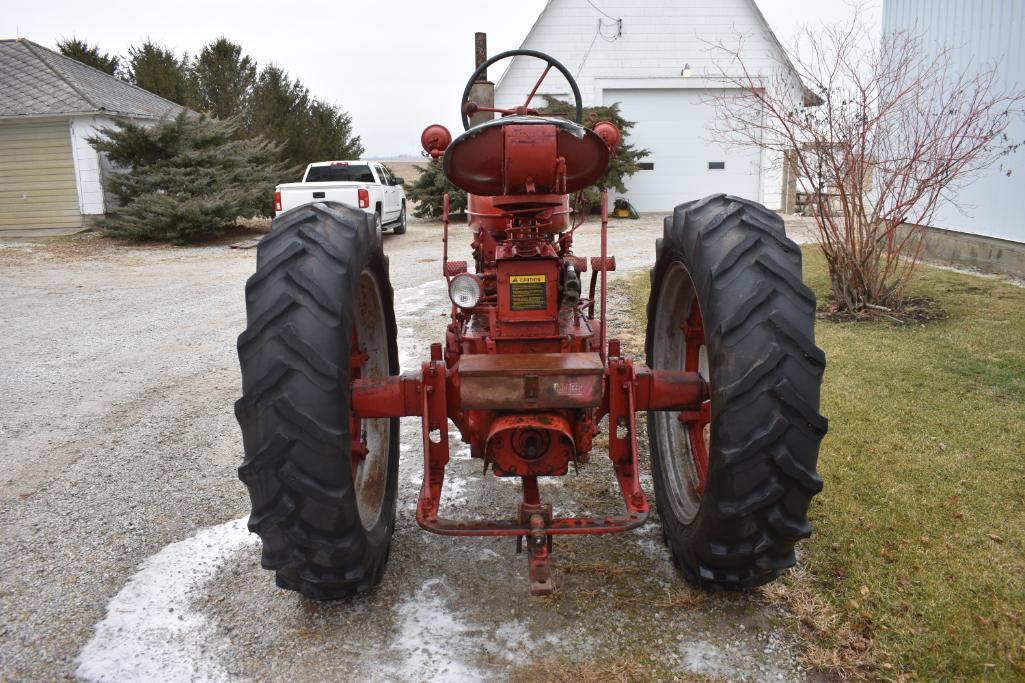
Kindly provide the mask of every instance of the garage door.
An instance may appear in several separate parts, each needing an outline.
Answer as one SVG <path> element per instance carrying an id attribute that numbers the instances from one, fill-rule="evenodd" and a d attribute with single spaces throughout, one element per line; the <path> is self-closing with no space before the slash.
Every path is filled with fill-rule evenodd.
<path id="1" fill-rule="evenodd" d="M 68 121 L 64 120 L 55 122 L 25 120 L 16 122 L 0 122 L 0 234 L 7 230 L 81 227 L 82 223 L 76 186 Z"/>
<path id="2" fill-rule="evenodd" d="M 628 198 L 639 211 L 666 211 L 683 202 L 721 192 L 755 200 L 759 200 L 760 180 L 759 152 L 725 147 L 710 141 L 711 133 L 709 129 L 714 120 L 714 107 L 708 100 L 711 92 L 694 89 L 615 89 L 602 92 L 605 105 L 619 102 L 623 118 L 636 123 L 629 133 L 630 142 L 639 148 L 647 148 L 651 154 L 643 161 L 651 167 L 639 172 L 627 180 Z"/>

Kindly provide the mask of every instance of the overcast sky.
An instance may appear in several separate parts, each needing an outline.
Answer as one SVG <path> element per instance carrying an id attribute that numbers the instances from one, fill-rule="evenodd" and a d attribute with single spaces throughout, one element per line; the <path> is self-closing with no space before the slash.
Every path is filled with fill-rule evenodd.
<path id="1" fill-rule="evenodd" d="M 302 81 L 316 96 L 347 109 L 369 155 L 381 157 L 419 153 L 419 132 L 429 123 L 440 122 L 454 131 L 459 128 L 458 101 L 473 64 L 474 31 L 487 32 L 489 54 L 517 48 L 545 4 L 545 0 L 443 0 L 289 2 L 285 0 L 238 2 L 179 0 L 167 3 L 113 0 L 97 3 L 74 0 L 48 0 L 33 2 L 9 2 L 0 15 L 0 37 L 23 37 L 53 48 L 59 38 L 76 36 L 111 52 L 125 55 L 128 46 L 149 39 L 194 55 L 203 44 L 223 34 L 238 43 L 262 65 L 271 61 Z M 773 30 L 785 42 L 797 24 L 840 21 L 849 14 L 845 0 L 798 2 L 791 0 L 758 0 Z"/>

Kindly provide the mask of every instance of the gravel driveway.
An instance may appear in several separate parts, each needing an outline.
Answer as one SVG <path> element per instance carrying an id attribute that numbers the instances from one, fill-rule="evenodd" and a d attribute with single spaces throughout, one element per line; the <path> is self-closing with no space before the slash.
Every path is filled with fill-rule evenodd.
<path id="1" fill-rule="evenodd" d="M 81 250 L 34 242 L 0 243 L 0 614 L 0 678 L 40 680 L 77 675 L 94 680 L 280 679 L 457 680 L 538 678 L 554 668 L 572 672 L 577 663 L 630 675 L 635 661 L 655 674 L 761 680 L 804 678 L 787 633 L 757 596 L 703 596 L 677 579 L 655 523 L 627 535 L 557 540 L 554 599 L 530 598 L 524 559 L 507 539 L 460 539 L 431 536 L 415 526 L 414 509 L 422 460 L 418 418 L 403 419 L 400 503 L 390 562 L 382 587 L 367 597 L 327 604 L 312 603 L 275 588 L 271 574 L 259 568 L 259 545 L 243 526 L 249 502 L 234 472 L 241 458 L 240 436 L 231 407 L 241 390 L 234 341 L 244 324 L 243 283 L 254 268 L 255 251 L 225 248 L 127 248 L 90 236 L 75 238 Z M 412 221 L 406 236 L 385 236 L 396 297 L 403 367 L 415 367 L 432 341 L 442 340 L 448 300 L 439 275 L 441 246 L 436 225 Z M 453 461 L 446 491 L 449 510 L 473 516 L 513 510 L 516 489 L 507 482 L 484 476 L 453 434 Z M 617 510 L 610 468 L 598 457 L 578 474 L 542 486 L 560 512 Z M 609 246 L 622 273 L 651 265 L 662 217 L 612 223 Z M 595 225 L 580 233 L 577 254 L 598 255 Z M 465 227 L 456 227 L 450 240 L 456 258 L 469 240 Z"/>

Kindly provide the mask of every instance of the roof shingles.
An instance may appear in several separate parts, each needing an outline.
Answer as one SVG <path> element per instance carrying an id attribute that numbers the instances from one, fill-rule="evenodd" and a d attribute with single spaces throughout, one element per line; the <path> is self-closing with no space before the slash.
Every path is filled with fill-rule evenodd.
<path id="1" fill-rule="evenodd" d="M 0 117 L 8 117 L 95 113 L 100 112 L 131 117 L 158 118 L 177 115 L 184 109 L 175 103 L 27 40 L 0 40 Z"/>

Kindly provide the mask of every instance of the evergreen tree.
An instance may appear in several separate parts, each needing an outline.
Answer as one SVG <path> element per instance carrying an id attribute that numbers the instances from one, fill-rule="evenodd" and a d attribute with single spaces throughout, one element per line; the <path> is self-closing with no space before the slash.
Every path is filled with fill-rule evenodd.
<path id="1" fill-rule="evenodd" d="M 604 187 L 622 194 L 626 193 L 625 180 L 639 170 L 638 162 L 648 156 L 648 149 L 637 149 L 627 142 L 629 131 L 635 123 L 622 118 L 618 102 L 608 106 L 584 107 L 582 125 L 587 128 L 592 128 L 597 122 L 607 121 L 617 126 L 623 134 L 615 156 L 611 158 L 607 170 L 593 186 L 585 190 L 584 197 L 589 206 L 597 206 L 600 202 L 600 192 Z M 575 113 L 575 105 L 544 94 L 546 106 L 538 111 L 542 114 L 573 120 Z"/>
<path id="2" fill-rule="evenodd" d="M 126 75 L 128 81 L 148 91 L 184 106 L 189 106 L 193 99 L 190 89 L 190 62 L 187 53 L 179 57 L 169 49 L 147 40 L 143 43 L 129 48 L 129 56 Z"/>
<path id="3" fill-rule="evenodd" d="M 85 41 L 74 37 L 59 41 L 57 45 L 59 52 L 63 55 L 100 70 L 113 76 L 117 76 L 120 64 L 120 60 L 118 56 L 107 53 L 101 53 L 98 47 L 88 45 Z"/>
<path id="4" fill-rule="evenodd" d="M 468 200 L 467 193 L 453 184 L 444 173 L 441 161 L 432 161 L 420 167 L 421 172 L 414 182 L 406 185 L 405 192 L 408 199 L 417 204 L 412 215 L 422 218 L 439 218 L 443 212 L 443 195 L 447 192 L 450 196 L 450 214 L 457 214 L 465 212 Z"/>
<path id="5" fill-rule="evenodd" d="M 243 54 L 241 46 L 224 37 L 220 37 L 203 48 L 193 66 L 193 75 L 197 107 L 209 114 L 220 119 L 226 119 L 244 113 L 249 98 L 256 81 L 257 69 L 256 63 L 249 57 Z"/>
<path id="6" fill-rule="evenodd" d="M 265 214 L 276 182 L 288 171 L 280 161 L 280 148 L 260 138 L 239 139 L 237 123 L 183 114 L 172 120 L 149 127 L 119 121 L 117 129 L 104 129 L 88 141 L 124 172 L 109 174 L 105 187 L 116 196 L 120 205 L 108 214 L 104 227 L 110 234 L 119 237 L 167 241 L 178 244 L 210 238 L 221 234 L 239 218 Z"/>
<path id="7" fill-rule="evenodd" d="M 351 119 L 348 114 L 331 105 L 312 98 L 307 88 L 298 80 L 292 81 L 284 71 L 272 64 L 263 68 L 253 90 L 247 117 L 249 131 L 275 141 L 281 145 L 284 158 L 301 165 L 320 160 L 358 158 L 364 151 L 358 137 L 352 135 Z"/>
<path id="8" fill-rule="evenodd" d="M 284 120 L 301 115 L 309 105 L 310 97 L 309 92 L 298 79 L 293 82 L 283 70 L 271 63 L 262 69 L 252 91 L 248 116 L 249 127 L 257 131 L 269 130 Z"/>
<path id="9" fill-rule="evenodd" d="M 304 123 L 306 132 L 303 138 L 306 142 L 305 160 L 358 159 L 365 151 L 358 136 L 353 136 L 351 116 L 337 107 L 321 100 L 313 100 L 306 114 Z"/>
<path id="10" fill-rule="evenodd" d="M 281 144 L 283 157 L 297 164 L 310 163 L 303 156 L 304 121 L 311 99 L 308 90 L 297 80 L 293 82 L 284 71 L 272 64 L 263 68 L 253 89 L 246 118 L 250 135 L 261 135 Z"/>

